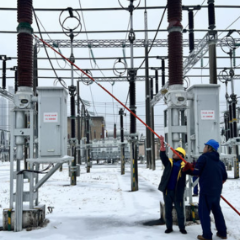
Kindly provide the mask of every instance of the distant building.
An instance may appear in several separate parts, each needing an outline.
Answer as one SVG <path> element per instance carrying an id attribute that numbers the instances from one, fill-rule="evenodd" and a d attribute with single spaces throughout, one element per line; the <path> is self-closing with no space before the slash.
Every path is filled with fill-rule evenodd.
<path id="1" fill-rule="evenodd" d="M 105 122 L 104 117 L 100 116 L 91 116 L 90 121 L 90 130 L 91 128 L 90 136 L 90 140 L 96 139 L 99 140 L 101 139 L 102 131 L 102 126 L 104 123 Z M 80 131 L 81 137 L 84 137 L 86 135 L 85 132 L 85 121 L 80 116 Z M 68 133 L 69 139 L 71 136 L 71 119 L 72 118 L 68 117 Z M 77 136 L 78 129 L 77 118 L 76 121 L 76 139 L 78 135 Z M 105 130 L 105 127 L 104 128 Z"/>

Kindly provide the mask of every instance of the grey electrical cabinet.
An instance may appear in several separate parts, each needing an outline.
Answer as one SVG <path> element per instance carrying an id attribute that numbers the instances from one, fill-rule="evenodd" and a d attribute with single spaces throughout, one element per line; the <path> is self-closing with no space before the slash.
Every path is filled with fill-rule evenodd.
<path id="1" fill-rule="evenodd" d="M 213 84 L 203 84 L 199 85 L 194 85 L 190 87 L 187 91 L 188 101 L 187 117 L 188 139 L 188 154 L 191 158 L 195 158 L 199 157 L 202 153 L 205 143 L 210 139 L 214 139 L 219 142 L 220 140 L 220 129 L 219 98 L 219 94 L 220 86 Z"/>
<path id="2" fill-rule="evenodd" d="M 47 158 L 51 157 L 55 158 L 62 157 L 67 155 L 67 93 L 65 89 L 61 87 L 38 87 L 38 141 L 38 158 Z"/>

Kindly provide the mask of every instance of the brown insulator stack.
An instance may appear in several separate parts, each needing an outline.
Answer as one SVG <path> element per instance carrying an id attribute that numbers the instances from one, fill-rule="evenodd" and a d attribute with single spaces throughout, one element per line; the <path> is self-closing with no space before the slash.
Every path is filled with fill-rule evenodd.
<path id="1" fill-rule="evenodd" d="M 168 20 L 169 24 L 168 29 L 169 33 L 168 38 L 168 45 L 169 67 L 169 85 L 179 84 L 183 84 L 183 60 L 182 39 L 182 27 L 181 23 L 182 19 L 182 0 L 168 0 Z"/>
<path id="2" fill-rule="evenodd" d="M 17 30 L 18 28 L 18 82 L 18 86 L 21 87 L 21 86 L 26 87 L 32 87 L 33 85 L 33 41 L 31 23 L 32 25 L 32 0 L 18 0 L 18 12 L 17 10 L 18 18 L 18 22 L 19 24 Z"/>

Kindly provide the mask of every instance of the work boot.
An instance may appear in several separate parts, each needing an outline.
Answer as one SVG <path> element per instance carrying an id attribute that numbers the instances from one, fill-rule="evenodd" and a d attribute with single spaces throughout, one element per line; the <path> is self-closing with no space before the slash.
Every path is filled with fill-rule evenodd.
<path id="1" fill-rule="evenodd" d="M 197 239 L 202 240 L 213 240 L 211 239 L 207 239 L 202 236 L 203 235 L 199 235 L 198 234 Z"/>
<path id="2" fill-rule="evenodd" d="M 216 234 L 219 238 L 223 239 L 227 239 L 227 236 L 225 236 L 225 237 L 221 235 L 217 232 Z"/>
<path id="3" fill-rule="evenodd" d="M 184 229 L 180 229 L 180 232 L 183 234 L 187 234 L 187 231 Z"/>
<path id="4" fill-rule="evenodd" d="M 169 234 L 168 233 L 174 232 L 173 231 L 172 227 L 171 229 L 167 229 L 166 228 L 165 233 Z"/>

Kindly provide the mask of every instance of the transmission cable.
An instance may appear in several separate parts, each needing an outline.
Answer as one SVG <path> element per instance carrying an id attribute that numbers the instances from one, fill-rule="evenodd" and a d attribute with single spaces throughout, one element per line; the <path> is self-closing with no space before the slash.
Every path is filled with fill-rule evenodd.
<path id="1" fill-rule="evenodd" d="M 148 55 L 149 54 L 153 46 L 154 41 L 155 41 L 159 31 L 161 25 L 164 17 L 165 15 L 166 9 L 167 11 L 168 4 L 167 4 L 164 10 L 160 21 L 155 35 L 150 48 L 148 51 Z M 143 62 L 141 64 L 138 68 L 138 70 L 141 68 L 144 63 L 146 59 L 144 58 Z"/>
<path id="2" fill-rule="evenodd" d="M 240 16 L 230 24 L 225 30 L 226 30 L 230 27 L 237 21 L 240 19 Z M 218 36 L 219 38 L 220 35 L 224 33 L 225 32 L 221 32 Z"/>
<path id="3" fill-rule="evenodd" d="M 87 31 L 85 22 L 83 13 L 81 10 L 80 14 L 81 12 L 84 28 L 86 33 L 87 43 L 88 41 L 88 46 L 91 47 L 90 43 L 89 45 L 89 40 Z M 90 62 L 92 69 L 94 69 L 96 67 L 96 63 L 94 60 L 95 66 L 95 67 L 93 67 L 91 59 L 91 51 L 92 50 L 88 49 L 89 50 L 89 54 Z M 80 9 L 82 10 L 81 0 L 77 1 L 79 2 Z"/>
<path id="4" fill-rule="evenodd" d="M 50 58 L 47 50 L 45 44 L 43 44 L 47 57 L 52 68 L 56 77 L 62 86 L 66 89 L 66 88 L 59 77 L 58 76 L 58 75 L 54 67 L 53 66 L 52 62 Z M 35 20 L 38 28 L 39 34 L 40 32 L 41 39 L 43 39 L 40 27 L 38 22 L 38 18 L 35 12 L 35 10 L 32 6 L 32 8 L 34 15 Z"/>

